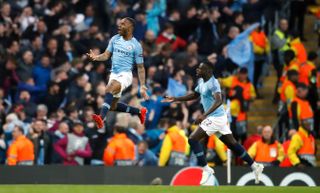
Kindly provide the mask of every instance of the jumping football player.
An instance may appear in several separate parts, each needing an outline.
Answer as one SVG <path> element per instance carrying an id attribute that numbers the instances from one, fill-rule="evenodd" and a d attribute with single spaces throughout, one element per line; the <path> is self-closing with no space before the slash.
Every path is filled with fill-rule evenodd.
<path id="1" fill-rule="evenodd" d="M 255 175 L 255 181 L 257 184 L 264 167 L 260 164 L 255 163 L 242 146 L 234 139 L 228 122 L 227 115 L 223 106 L 223 102 L 220 85 L 217 79 L 213 75 L 213 66 L 208 62 L 202 62 L 196 71 L 197 75 L 200 78 L 194 92 L 185 96 L 177 97 L 166 96 L 163 102 L 179 102 L 193 100 L 201 98 L 201 103 L 204 109 L 205 113 L 199 117 L 198 117 L 195 123 L 200 125 L 189 137 L 188 141 L 192 150 L 196 156 L 198 161 L 198 165 L 203 166 L 202 178 L 200 182 L 201 185 L 208 185 L 209 182 L 214 173 L 214 170 L 208 166 L 204 152 L 199 141 L 206 136 L 210 136 L 216 133 L 222 142 L 238 156 L 248 163 L 251 167 Z"/>
<path id="2" fill-rule="evenodd" d="M 128 17 L 121 19 L 121 20 L 118 26 L 118 34 L 112 37 L 110 41 L 106 50 L 101 54 L 97 55 L 91 50 L 87 55 L 91 60 L 96 61 L 106 61 L 111 57 L 112 62 L 112 66 L 111 73 L 109 79 L 108 85 L 106 87 L 105 96 L 105 100 L 99 115 L 95 114 L 94 113 L 93 118 L 98 128 L 102 128 L 104 124 L 104 120 L 109 110 L 113 111 L 124 112 L 129 113 L 133 115 L 138 115 L 142 124 L 144 124 L 147 110 L 144 108 L 139 109 L 128 105 L 123 103 L 118 102 L 121 96 L 123 90 L 124 90 L 132 84 L 132 69 L 134 64 L 137 64 L 138 75 L 140 83 L 140 93 L 145 100 L 147 100 L 148 96 L 146 92 L 147 88 L 145 85 L 145 70 L 143 62 L 143 51 L 140 43 L 133 37 L 133 33 L 135 25 L 135 20 L 131 18 Z"/>

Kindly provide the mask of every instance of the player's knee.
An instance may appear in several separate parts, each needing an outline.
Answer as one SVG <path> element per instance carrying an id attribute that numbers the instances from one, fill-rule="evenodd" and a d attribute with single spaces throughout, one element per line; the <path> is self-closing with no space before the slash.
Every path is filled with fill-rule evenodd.
<path id="1" fill-rule="evenodd" d="M 118 94 L 121 90 L 121 87 L 119 88 L 112 85 L 108 86 L 106 88 L 106 93 L 110 93 L 114 95 Z"/>

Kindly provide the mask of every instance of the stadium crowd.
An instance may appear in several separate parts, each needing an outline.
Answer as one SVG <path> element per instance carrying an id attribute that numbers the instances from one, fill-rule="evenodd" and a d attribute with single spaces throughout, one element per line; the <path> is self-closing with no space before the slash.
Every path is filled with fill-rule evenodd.
<path id="1" fill-rule="evenodd" d="M 315 138 L 319 136 L 319 68 L 316 64 L 318 53 L 311 51 L 307 53 L 303 43 L 306 39 L 304 32 L 304 17 L 307 12 L 307 1 L 263 0 L 93 0 L 50 0 L 1 0 L 0 17 L 0 164 L 15 165 L 42 165 L 46 164 L 127 166 L 132 165 L 144 166 L 149 165 L 195 165 L 196 160 L 188 145 L 188 136 L 197 126 L 192 123 L 203 112 L 198 101 L 170 104 L 161 102 L 165 95 L 181 96 L 193 90 L 197 82 L 195 71 L 201 61 L 207 60 L 215 66 L 215 74 L 224 90 L 231 128 L 237 140 L 241 141 L 255 160 L 269 166 L 315 166 Z M 141 42 L 144 52 L 144 61 L 150 98 L 147 102 L 140 99 L 138 78 L 134 77 L 132 86 L 126 90 L 121 100 L 134 106 L 145 106 L 148 110 L 146 125 L 141 125 L 139 119 L 128 114 L 110 112 L 107 117 L 105 127 L 101 129 L 96 128 L 91 116 L 101 108 L 111 62 L 91 62 L 85 54 L 91 49 L 96 53 L 101 53 L 106 49 L 109 39 L 117 33 L 117 24 L 121 18 L 128 16 L 136 19 L 134 36 Z M 271 126 L 259 126 L 256 134 L 247 137 L 247 115 L 251 101 L 264 97 L 258 92 L 272 63 L 277 73 L 278 82 L 275 86 L 274 104 L 279 106 L 279 122 L 277 135 Z M 227 159 L 225 145 L 214 135 L 204 141 L 207 151 L 207 159 L 213 165 L 223 165 Z"/>

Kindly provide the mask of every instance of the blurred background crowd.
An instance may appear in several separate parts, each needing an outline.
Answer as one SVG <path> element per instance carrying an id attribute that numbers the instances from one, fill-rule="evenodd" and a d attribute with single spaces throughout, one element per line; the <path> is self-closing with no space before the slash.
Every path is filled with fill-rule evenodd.
<path id="1" fill-rule="evenodd" d="M 0 14 L 0 164 L 15 165 L 42 165 L 46 164 L 127 166 L 132 165 L 144 166 L 149 165 L 165 166 L 170 165 L 196 165 L 196 160 L 190 151 L 186 138 L 197 126 L 191 123 L 203 112 L 198 101 L 175 104 L 160 103 L 165 95 L 181 96 L 193 91 L 197 82 L 195 71 L 201 61 L 208 60 L 215 66 L 215 75 L 219 80 L 223 89 L 231 127 L 236 139 L 242 143 L 256 161 L 272 166 L 315 166 L 315 140 L 319 135 L 319 66 L 317 62 L 318 50 L 307 50 L 303 43 L 309 38 L 304 32 L 305 15 L 310 13 L 308 6 L 316 3 L 310 0 L 144 0 L 9 0 L 1 1 Z M 99 112 L 104 100 L 104 91 L 112 62 L 90 62 L 85 54 L 90 49 L 99 54 L 106 49 L 109 39 L 117 33 L 117 24 L 121 18 L 128 16 L 135 18 L 136 24 L 134 35 L 142 44 L 146 71 L 146 81 L 149 90 L 150 100 L 144 102 L 139 95 L 139 84 L 136 74 L 131 87 L 123 94 L 121 100 L 134 106 L 145 106 L 148 110 L 146 125 L 141 125 L 139 119 L 128 114 L 110 112 L 107 117 L 105 128 L 97 130 L 91 116 L 95 112 Z M 269 100 L 279 107 L 277 124 L 271 123 L 253 128 L 247 122 L 250 103 L 265 98 L 259 91 L 263 86 L 264 78 L 270 75 L 272 71 L 277 75 L 277 82 L 274 86 L 274 98 Z M 202 142 L 207 150 L 207 159 L 213 165 L 223 165 L 226 161 L 226 146 L 214 135 Z M 316 7 L 310 11 L 320 20 L 320 10 Z M 258 131 L 248 137 L 248 130 Z M 240 160 L 235 160 L 234 164 L 241 165 Z"/>

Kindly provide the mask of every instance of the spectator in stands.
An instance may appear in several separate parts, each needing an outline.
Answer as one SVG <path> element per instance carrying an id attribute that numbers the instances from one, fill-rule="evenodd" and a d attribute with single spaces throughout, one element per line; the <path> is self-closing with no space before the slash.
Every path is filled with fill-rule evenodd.
<path id="1" fill-rule="evenodd" d="M 291 48 L 295 53 L 297 59 L 300 64 L 307 62 L 307 54 L 304 44 L 301 42 L 300 37 L 296 32 L 294 34 L 293 32 L 291 43 L 290 41 L 290 46 Z"/>
<path id="2" fill-rule="evenodd" d="M 251 23 L 260 22 L 262 18 L 263 12 L 263 10 L 265 6 L 265 0 L 248 0 L 246 4 L 243 5 L 243 10 L 244 18 L 246 22 Z"/>
<path id="3" fill-rule="evenodd" d="M 148 149 L 148 145 L 145 141 L 141 141 L 137 144 L 138 154 L 137 165 L 140 166 L 157 166 L 158 160 L 158 159 L 153 152 Z"/>
<path id="4" fill-rule="evenodd" d="M 158 165 L 162 167 L 167 165 L 172 166 L 184 166 L 187 164 L 186 161 L 187 156 L 186 158 L 187 153 L 189 153 L 189 146 L 187 140 L 188 140 L 186 135 L 184 131 L 176 125 L 175 120 L 171 120 L 171 126 L 167 129 L 166 134 L 163 141 L 159 157 L 159 161 Z"/>
<path id="5" fill-rule="evenodd" d="M 212 7 L 209 11 L 203 10 L 199 10 L 203 13 L 200 14 L 200 22 L 198 36 L 198 45 L 202 45 L 199 48 L 199 53 L 205 55 L 210 54 L 215 51 L 218 44 L 218 39 L 219 41 L 220 35 L 218 29 L 218 20 L 221 15 L 217 7 Z"/>
<path id="6" fill-rule="evenodd" d="M 268 57 L 270 50 L 269 40 L 268 40 L 267 36 L 261 27 L 260 27 L 251 33 L 250 38 L 252 42 L 253 46 L 254 58 L 254 77 L 253 84 L 255 87 L 256 92 L 258 97 L 262 97 L 259 94 L 258 89 L 261 85 L 262 81 L 263 70 L 264 70 L 267 63 Z"/>
<path id="7" fill-rule="evenodd" d="M 300 64 L 300 63 L 295 56 L 295 54 L 293 50 L 290 49 L 284 52 L 284 66 L 282 71 L 282 75 L 281 76 L 278 84 L 278 88 L 281 88 L 282 84 L 283 84 L 287 77 L 287 72 L 290 70 L 295 70 L 299 72 Z"/>
<path id="8" fill-rule="evenodd" d="M 135 159 L 136 161 L 135 150 L 135 146 L 133 142 L 126 136 L 124 128 L 117 126 L 117 122 L 114 128 L 114 136 L 110 139 L 108 144 L 105 149 L 104 153 L 103 160 L 106 166 L 130 166 L 134 165 Z"/>
<path id="9" fill-rule="evenodd" d="M 33 143 L 35 158 L 35 165 L 39 165 L 50 164 L 51 162 L 51 154 L 52 148 L 51 139 L 49 133 L 46 131 L 48 130 L 47 125 L 47 121 L 44 119 L 38 119 L 32 122 L 31 129 L 27 136 L 29 140 Z"/>
<path id="10" fill-rule="evenodd" d="M 175 35 L 174 31 L 174 27 L 172 24 L 168 23 L 166 23 L 164 27 L 163 31 L 158 37 L 156 41 L 157 44 L 164 44 L 169 43 L 171 46 L 173 51 L 184 48 L 187 44 L 185 40 L 184 40 L 178 36 Z"/>
<path id="11" fill-rule="evenodd" d="M 22 61 L 19 63 L 17 72 L 18 74 L 19 79 L 24 82 L 25 82 L 30 78 L 32 77 L 32 73 L 34 66 L 33 58 L 33 54 L 30 50 L 26 50 L 22 55 Z"/>
<path id="12" fill-rule="evenodd" d="M 283 66 L 284 60 L 283 62 L 284 52 L 291 48 L 289 44 L 291 39 L 288 28 L 289 28 L 288 24 L 288 20 L 284 18 L 281 18 L 279 22 L 279 28 L 275 30 L 271 38 L 271 47 L 273 60 L 273 64 L 275 69 L 277 73 L 278 78 L 280 78 Z"/>
<path id="13" fill-rule="evenodd" d="M 12 135 L 13 137 L 13 141 L 9 148 L 7 152 L 7 164 L 11 166 L 16 165 L 33 165 L 35 156 L 34 153 L 34 148 L 32 143 L 29 139 L 28 140 L 24 134 L 24 129 L 21 127 L 16 125 L 13 130 Z"/>
<path id="14" fill-rule="evenodd" d="M 21 91 L 19 97 L 18 101 L 16 102 L 17 106 L 19 106 L 23 107 L 24 112 L 26 113 L 27 119 L 31 120 L 36 114 L 37 109 L 37 105 L 32 101 L 31 100 L 31 96 L 29 92 L 27 91 Z"/>
<path id="15" fill-rule="evenodd" d="M 163 96 L 163 90 L 160 85 L 158 86 L 154 86 L 152 95 L 151 95 L 150 99 L 141 103 L 144 107 L 146 107 L 148 111 L 147 115 L 146 124 L 145 124 L 147 129 L 155 129 L 158 124 L 163 112 L 164 108 L 168 106 L 170 104 L 166 103 L 164 103 L 160 102 L 164 99 Z"/>
<path id="16" fill-rule="evenodd" d="M 69 131 L 69 125 L 67 123 L 63 122 L 62 121 L 59 125 L 58 129 L 51 134 L 51 143 L 53 147 L 54 147 L 57 142 L 62 139 L 65 138 Z M 62 164 L 63 162 L 63 157 L 58 154 L 55 150 L 52 150 L 51 153 L 51 164 Z"/>
<path id="17" fill-rule="evenodd" d="M 261 135 L 263 127 L 264 126 L 261 125 L 257 126 L 256 131 L 257 132 L 251 135 L 244 141 L 243 145 L 246 150 L 248 150 L 252 145 L 254 143 L 257 141 L 261 140 L 262 139 Z"/>
<path id="18" fill-rule="evenodd" d="M 165 118 L 160 119 L 158 126 L 157 127 L 157 128 L 147 130 L 145 135 L 145 139 L 150 149 L 157 157 L 161 149 L 163 140 L 165 136 L 165 131 L 168 129 L 169 125 L 169 119 Z"/>
<path id="19" fill-rule="evenodd" d="M 50 59 L 47 55 L 43 55 L 41 58 L 40 62 L 34 67 L 32 72 L 33 78 L 35 82 L 35 85 L 40 86 L 47 86 L 48 82 L 50 81 L 51 69 L 50 63 Z"/>
<path id="20" fill-rule="evenodd" d="M 292 0 L 290 4 L 290 26 L 291 30 L 297 30 L 298 34 L 302 39 L 303 40 L 305 40 L 304 33 L 304 22 L 305 16 L 307 9 L 307 1 L 293 0 Z M 295 27 L 298 26 L 298 28 Z"/>
<path id="21" fill-rule="evenodd" d="M 273 129 L 269 126 L 265 126 L 262 130 L 262 139 L 256 142 L 249 148 L 248 153 L 257 163 L 261 163 L 265 166 L 279 166 L 279 164 L 283 161 L 284 157 L 284 151 L 281 143 L 276 140 L 273 134 Z"/>
<path id="22" fill-rule="evenodd" d="M 0 77 L 2 81 L 0 83 L 4 90 L 5 94 L 9 94 L 10 95 L 15 94 L 15 89 L 19 82 L 20 82 L 20 78 L 18 77 L 17 68 L 17 62 L 15 58 L 9 56 L 7 60 L 5 62 L 5 68 L 3 72 Z"/>
<path id="23" fill-rule="evenodd" d="M 131 117 L 128 126 L 128 130 L 126 132 L 127 137 L 133 141 L 135 143 L 133 144 L 137 144 L 142 141 L 143 141 L 143 137 L 145 130 L 145 126 L 141 124 L 139 119 L 137 118 L 139 117 Z"/>
<path id="24" fill-rule="evenodd" d="M 156 38 L 154 32 L 150 30 L 149 30 L 145 32 L 145 35 L 143 40 L 142 41 L 142 45 L 144 53 L 144 57 L 151 56 L 152 56 L 156 55 L 157 51 Z"/>
<path id="25" fill-rule="evenodd" d="M 300 167 L 315 167 L 316 165 L 315 147 L 316 145 L 315 139 L 311 133 L 312 129 L 310 122 L 306 120 L 302 120 L 297 133 L 293 135 L 288 149 L 288 156 L 290 161 L 293 166 Z"/>
<path id="26" fill-rule="evenodd" d="M 291 107 L 291 103 L 294 98 L 295 98 L 296 94 L 296 86 L 298 82 L 298 78 L 299 74 L 296 70 L 289 70 L 287 73 L 287 78 L 284 82 L 280 89 L 280 98 L 281 100 L 279 106 L 279 132 L 279 136 L 277 136 L 281 138 L 285 137 L 286 129 L 290 129 L 289 119 L 289 115 L 288 113 Z"/>
<path id="27" fill-rule="evenodd" d="M 207 151 L 206 158 L 210 166 L 211 164 L 212 166 L 225 164 L 227 160 L 227 146 L 215 135 L 211 135 L 209 138 L 207 145 Z"/>
<path id="28" fill-rule="evenodd" d="M 91 147 L 90 147 L 88 138 L 84 135 L 84 130 L 83 123 L 80 121 L 76 121 L 73 125 L 73 133 L 69 133 L 63 138 L 54 144 L 54 149 L 64 160 L 64 165 L 84 165 L 84 159 L 87 158 L 91 157 L 92 153 Z"/>
<path id="29" fill-rule="evenodd" d="M 78 75 L 74 83 L 71 83 L 68 93 L 67 98 L 69 104 L 73 104 L 77 106 L 79 109 L 79 107 L 82 108 L 84 107 L 85 99 L 86 95 L 85 88 L 88 83 L 88 76 L 85 74 L 81 74 L 79 75 Z"/>

